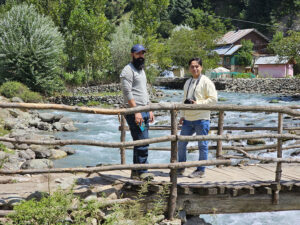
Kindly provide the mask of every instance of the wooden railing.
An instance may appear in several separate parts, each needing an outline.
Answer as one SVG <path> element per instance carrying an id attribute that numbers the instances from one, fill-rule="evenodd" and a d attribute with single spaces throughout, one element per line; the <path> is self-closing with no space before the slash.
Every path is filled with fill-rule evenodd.
<path id="1" fill-rule="evenodd" d="M 171 169 L 170 175 L 171 187 L 168 208 L 168 213 L 169 219 L 173 219 L 176 207 L 177 193 L 177 176 L 176 169 L 183 168 L 210 165 L 226 165 L 231 164 L 230 158 L 241 158 L 241 156 L 222 155 L 222 150 L 234 150 L 243 154 L 245 158 L 277 163 L 275 182 L 279 184 L 281 177 L 281 169 L 282 163 L 300 163 L 300 159 L 290 158 L 282 158 L 282 150 L 290 148 L 295 148 L 300 146 L 295 145 L 282 148 L 282 139 L 300 139 L 300 135 L 288 134 L 283 134 L 283 130 L 299 130 L 299 127 L 291 128 L 283 128 L 283 113 L 300 118 L 300 111 L 295 110 L 300 108 L 300 106 L 249 106 L 227 105 L 188 105 L 172 103 L 167 103 L 151 104 L 147 106 L 124 109 L 105 109 L 48 104 L 16 103 L 0 103 L 0 108 L 47 109 L 51 109 L 85 113 L 119 115 L 120 119 L 121 142 L 105 142 L 85 140 L 60 140 L 50 141 L 22 140 L 0 137 L 0 141 L 16 143 L 20 143 L 44 145 L 87 145 L 116 148 L 120 148 L 121 160 L 121 165 L 106 166 L 89 168 L 61 168 L 34 170 L 24 170 L 10 171 L 0 170 L 0 174 L 23 174 L 46 173 L 79 172 L 85 172 L 89 173 L 94 172 L 115 170 L 128 169 Z M 152 111 L 169 109 L 171 117 L 171 126 L 158 126 L 150 127 L 150 130 L 171 130 L 171 135 L 135 141 L 126 142 L 125 139 L 127 127 L 125 122 L 124 115 L 137 112 Z M 176 134 L 179 128 L 177 124 L 177 110 L 211 110 L 219 112 L 218 127 L 212 127 L 211 130 L 218 130 L 217 135 L 181 136 Z M 170 164 L 141 164 L 125 165 L 125 149 L 133 146 L 164 142 L 171 141 L 171 149 L 162 147 L 152 147 L 148 150 L 171 150 Z M 257 112 L 261 112 L 278 113 L 278 123 L 277 127 L 228 127 L 224 126 L 224 111 Z M 217 146 L 211 146 L 210 149 L 216 149 L 216 160 L 212 160 L 177 163 L 177 141 L 199 141 L 203 140 L 210 140 L 217 141 Z M 221 141 L 254 139 L 256 138 L 277 138 L 277 144 L 254 147 L 245 147 L 223 146 Z M 231 135 L 223 134 L 224 130 L 256 130 L 277 131 L 277 135 L 271 133 L 265 134 Z M 266 149 L 272 151 L 277 150 L 277 158 L 253 156 L 248 153 L 250 151 L 264 150 Z M 279 188 L 274 190 L 273 195 L 273 203 L 277 205 L 279 197 Z"/>

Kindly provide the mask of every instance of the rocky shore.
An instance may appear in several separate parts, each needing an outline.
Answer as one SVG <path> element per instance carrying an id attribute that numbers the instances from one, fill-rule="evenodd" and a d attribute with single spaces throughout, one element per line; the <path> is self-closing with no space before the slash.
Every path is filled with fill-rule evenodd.
<path id="1" fill-rule="evenodd" d="M 103 85 L 87 87 L 80 87 L 73 90 L 73 96 L 64 96 L 52 97 L 48 99 L 48 101 L 57 104 L 74 105 L 82 104 L 86 105 L 90 102 L 99 102 L 100 104 L 104 104 L 111 105 L 117 108 L 123 107 L 123 97 L 121 91 L 121 84 L 110 84 L 108 85 Z M 148 93 L 150 93 L 150 98 L 151 102 L 156 102 L 158 97 L 159 98 L 165 97 L 162 91 L 153 87 L 148 84 Z M 104 93 L 108 94 L 104 96 L 100 95 Z M 114 93 L 114 95 L 111 94 Z"/>
<path id="2" fill-rule="evenodd" d="M 54 136 L 54 132 L 59 131 L 75 131 L 76 129 L 72 120 L 59 114 L 39 112 L 37 111 L 31 111 L 16 109 L 1 109 L 0 114 L 1 128 L 9 133 L 3 136 L 5 138 L 12 138 L 20 140 L 40 140 L 49 141 L 58 139 Z M 0 142 L 0 163 L 1 169 L 9 170 L 28 169 L 53 168 L 53 164 L 52 159 L 58 159 L 74 153 L 74 150 L 68 147 L 50 146 L 19 144 L 13 144 L 9 142 Z M 1 96 L 0 97 L 0 102 L 9 102 L 9 100 Z M 21 102 L 22 100 L 17 98 L 13 98 L 12 101 Z"/>
<path id="3" fill-rule="evenodd" d="M 253 93 L 274 94 L 278 94 L 288 96 L 300 96 L 300 79 L 290 78 L 265 78 L 243 79 L 219 78 L 211 80 L 215 83 L 217 90 L 228 92 Z M 163 86 L 172 89 L 182 89 L 185 82 L 188 78 L 158 78 L 154 84 L 158 86 Z"/>

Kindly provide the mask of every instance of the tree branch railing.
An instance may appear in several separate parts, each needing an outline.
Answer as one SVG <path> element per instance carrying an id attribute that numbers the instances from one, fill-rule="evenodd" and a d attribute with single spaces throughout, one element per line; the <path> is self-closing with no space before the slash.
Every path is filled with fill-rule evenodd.
<path id="1" fill-rule="evenodd" d="M 8 138 L 0 137 L 0 141 L 16 143 L 20 143 L 44 145 L 89 145 L 103 147 L 120 148 L 121 158 L 121 165 L 106 166 L 87 168 L 61 168 L 37 170 L 24 170 L 10 171 L 0 170 L 0 174 L 24 174 L 47 173 L 84 172 L 90 173 L 104 171 L 130 169 L 171 169 L 170 176 L 171 186 L 168 213 L 169 219 L 173 219 L 176 206 L 177 194 L 177 176 L 176 169 L 181 168 L 194 167 L 203 165 L 230 165 L 232 161 L 223 159 L 229 156 L 222 156 L 222 150 L 234 150 L 243 154 L 243 156 L 250 159 L 277 163 L 275 182 L 279 184 L 281 177 L 281 167 L 282 163 L 300 163 L 300 159 L 286 158 L 282 158 L 282 150 L 290 148 L 292 146 L 283 147 L 282 143 L 284 139 L 300 139 L 300 135 L 288 134 L 283 134 L 283 130 L 300 130 L 300 128 L 296 127 L 283 128 L 283 113 L 300 119 L 300 106 L 296 105 L 290 106 L 249 106 L 227 105 L 189 105 L 174 103 L 163 103 L 151 104 L 147 106 L 137 107 L 126 109 L 104 109 L 62 105 L 54 104 L 12 103 L 0 103 L 0 108 L 44 109 L 51 109 L 75 112 L 111 115 L 117 115 L 121 116 L 121 126 L 118 128 L 121 132 L 120 142 L 115 142 L 111 143 L 98 141 L 82 140 L 66 140 L 44 141 L 28 140 L 21 138 Z M 150 130 L 171 130 L 171 135 L 142 140 L 125 142 L 126 131 L 128 128 L 125 123 L 124 115 L 131 114 L 136 112 L 153 111 L 158 110 L 169 110 L 171 114 L 171 127 L 162 126 L 154 127 L 150 127 Z M 206 110 L 219 111 L 218 127 L 212 127 L 212 130 L 217 130 L 219 135 L 209 135 L 183 136 L 177 135 L 177 130 L 181 129 L 177 125 L 176 110 Z M 125 150 L 133 146 L 165 142 L 171 141 L 171 152 L 170 164 L 141 164 L 125 165 Z M 203 141 L 206 140 L 217 141 L 217 146 L 212 148 L 216 150 L 217 160 L 198 161 L 181 163 L 177 163 L 177 141 Z M 236 127 L 224 126 L 224 111 L 254 112 L 259 113 L 267 112 L 270 113 L 278 113 L 278 127 Z M 223 146 L 222 141 L 255 139 L 257 138 L 273 138 L 277 139 L 277 144 L 252 147 Z M 265 134 L 233 135 L 223 134 L 223 130 L 244 130 L 248 131 L 259 130 L 277 131 L 277 134 Z M 250 155 L 247 151 L 267 150 L 272 151 L 277 150 L 277 158 L 254 156 Z M 279 189 L 273 189 L 273 203 L 278 205 L 279 197 Z M 162 149 L 167 150 L 163 147 L 150 147 L 158 150 Z M 233 158 L 241 156 L 230 156 Z"/>

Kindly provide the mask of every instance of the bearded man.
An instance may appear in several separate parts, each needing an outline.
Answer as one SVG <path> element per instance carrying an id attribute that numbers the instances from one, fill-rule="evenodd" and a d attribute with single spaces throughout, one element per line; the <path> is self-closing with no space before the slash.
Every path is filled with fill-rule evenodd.
<path id="1" fill-rule="evenodd" d="M 129 64 L 125 66 L 120 75 L 121 83 L 123 94 L 125 106 L 128 108 L 140 106 L 145 106 L 150 103 L 147 88 L 147 80 L 146 75 L 144 69 L 145 57 L 146 49 L 140 44 L 135 44 L 131 49 L 131 54 L 132 60 Z M 133 140 L 139 140 L 146 139 L 150 136 L 148 136 L 149 123 L 154 121 L 154 115 L 151 111 L 149 112 L 139 112 L 131 114 L 125 116 L 127 122 L 130 129 L 131 135 Z M 133 155 L 133 164 L 148 164 L 148 145 L 143 145 L 141 146 L 134 146 Z M 132 179 L 147 180 L 153 180 L 153 175 L 146 170 L 132 170 L 131 177 Z"/>

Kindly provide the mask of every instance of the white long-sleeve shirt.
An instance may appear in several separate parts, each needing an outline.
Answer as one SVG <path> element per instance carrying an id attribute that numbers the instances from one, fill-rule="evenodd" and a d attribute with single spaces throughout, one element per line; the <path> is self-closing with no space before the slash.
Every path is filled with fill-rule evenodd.
<path id="1" fill-rule="evenodd" d="M 209 78 L 204 75 L 201 75 L 201 78 L 196 88 L 196 90 L 195 87 L 197 83 L 197 79 L 195 79 L 191 78 L 187 80 L 184 86 L 184 97 L 183 102 L 188 96 L 188 98 L 192 98 L 193 92 L 194 92 L 194 97 L 196 101 L 196 104 L 213 104 L 217 103 L 217 92 L 214 84 Z M 187 120 L 191 121 L 200 120 L 210 120 L 210 111 L 208 110 L 181 110 L 181 117 L 183 117 Z M 189 85 L 190 84 L 189 92 L 190 93 L 187 93 Z M 191 86 L 190 83 L 191 81 L 192 81 Z"/>

